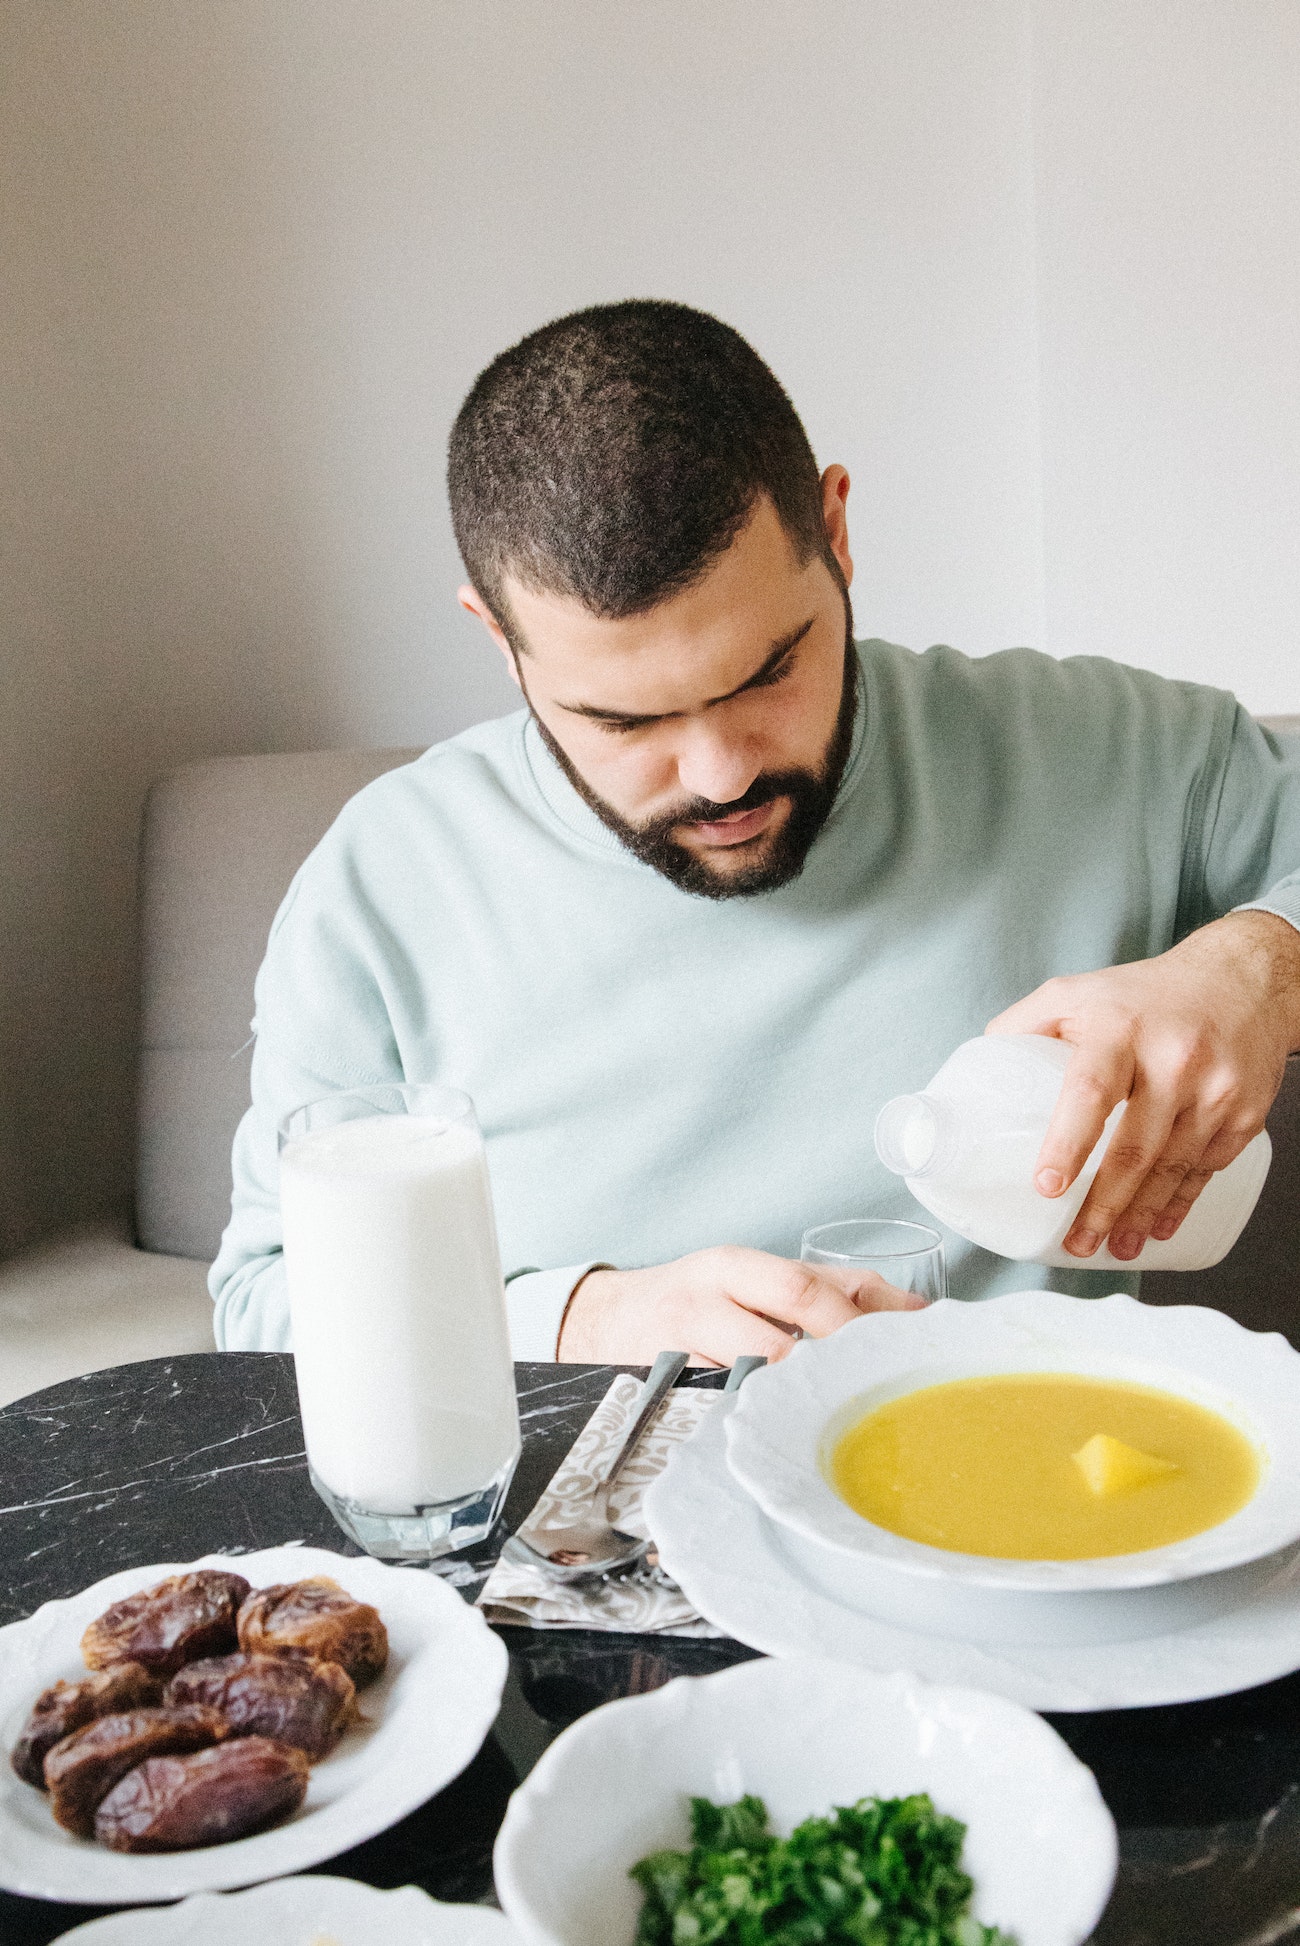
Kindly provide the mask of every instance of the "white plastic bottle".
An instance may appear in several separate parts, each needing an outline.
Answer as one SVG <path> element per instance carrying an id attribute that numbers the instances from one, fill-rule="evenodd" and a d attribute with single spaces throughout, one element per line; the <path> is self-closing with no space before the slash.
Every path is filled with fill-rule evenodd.
<path id="1" fill-rule="evenodd" d="M 1074 1048 L 1054 1038 L 1023 1035 L 980 1037 L 959 1046 L 922 1093 L 895 1097 L 882 1108 L 875 1127 L 875 1150 L 886 1167 L 905 1178 L 914 1197 L 945 1225 L 979 1246 L 1010 1259 L 1071 1268 L 1198 1270 L 1219 1262 L 1237 1240 L 1258 1199 L 1272 1158 L 1268 1132 L 1260 1132 L 1231 1164 L 1210 1179 L 1175 1235 L 1167 1241 L 1149 1240 L 1134 1260 L 1116 1259 L 1105 1244 L 1087 1260 L 1068 1254 L 1062 1246 L 1095 1176 L 1124 1105 L 1117 1106 L 1074 1185 L 1059 1199 L 1044 1198 L 1034 1187 L 1035 1164 Z"/>

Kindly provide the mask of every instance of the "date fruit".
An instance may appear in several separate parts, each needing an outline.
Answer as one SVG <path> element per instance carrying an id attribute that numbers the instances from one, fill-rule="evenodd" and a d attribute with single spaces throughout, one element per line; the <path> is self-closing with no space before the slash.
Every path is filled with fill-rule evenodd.
<path id="1" fill-rule="evenodd" d="M 92 1835 L 97 1807 L 123 1776 L 150 1757 L 195 1751 L 222 1742 L 230 1732 L 224 1718 L 214 1709 L 190 1706 L 182 1708 L 148 1708 L 99 1718 L 56 1744 L 45 1759 L 45 1777 L 54 1818 L 65 1828 L 84 1838 Z"/>
<path id="2" fill-rule="evenodd" d="M 238 1646 L 235 1617 L 251 1586 L 242 1576 L 220 1570 L 204 1569 L 169 1577 L 152 1588 L 115 1603 L 87 1627 L 81 1643 L 83 1658 L 91 1669 L 102 1669 L 127 1660 L 138 1662 L 153 1673 L 167 1678 L 189 1660 L 230 1652 Z"/>
<path id="3" fill-rule="evenodd" d="M 162 1681 L 136 1662 L 125 1662 L 74 1683 L 58 1681 L 39 1696 L 11 1753 L 11 1764 L 18 1776 L 41 1790 L 45 1789 L 44 1760 L 50 1749 L 64 1738 L 100 1717 L 159 1703 L 162 1693 Z"/>
<path id="4" fill-rule="evenodd" d="M 388 1635 L 376 1608 L 355 1599 L 329 1577 L 312 1577 L 295 1583 L 279 1584 L 251 1593 L 240 1607 L 237 1624 L 240 1648 L 250 1652 L 278 1653 L 297 1649 L 322 1660 L 340 1663 L 359 1689 L 372 1680 L 384 1669 L 388 1656 Z"/>
<path id="5" fill-rule="evenodd" d="M 312 1762 L 323 1758 L 334 1748 L 355 1711 L 355 1686 L 343 1666 L 298 1652 L 275 1655 L 242 1652 L 189 1664 L 173 1677 L 165 1694 L 168 1704 L 202 1704 L 219 1710 L 235 1736 L 262 1735 L 303 1750 Z"/>
<path id="6" fill-rule="evenodd" d="M 309 1765 L 304 1752 L 252 1735 L 186 1756 L 152 1756 L 122 1778 L 99 1805 L 94 1826 L 95 1837 L 111 1849 L 128 1852 L 157 1852 L 204 1847 L 227 1842 L 266 1828 L 298 1808 L 307 1792 Z"/>

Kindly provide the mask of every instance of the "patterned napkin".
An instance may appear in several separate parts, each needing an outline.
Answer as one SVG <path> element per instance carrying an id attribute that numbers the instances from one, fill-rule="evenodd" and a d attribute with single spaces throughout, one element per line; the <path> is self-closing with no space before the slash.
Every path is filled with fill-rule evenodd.
<path id="1" fill-rule="evenodd" d="M 504 1559 L 497 1562 L 477 1599 L 489 1621 L 543 1628 L 564 1627 L 715 1638 L 722 1633 L 702 1618 L 663 1570 L 644 1564 L 608 1579 L 574 1583 L 558 1582 L 539 1569 Z M 528 1518 L 530 1522 L 571 1523 L 602 1480 L 642 1392 L 641 1383 L 625 1373 L 618 1375 Z M 644 1491 L 662 1469 L 674 1445 L 691 1434 L 722 1394 L 712 1390 L 688 1388 L 672 1390 L 636 1445 L 610 1496 L 610 1517 L 618 1527 L 639 1537 L 647 1534 L 640 1507 Z"/>

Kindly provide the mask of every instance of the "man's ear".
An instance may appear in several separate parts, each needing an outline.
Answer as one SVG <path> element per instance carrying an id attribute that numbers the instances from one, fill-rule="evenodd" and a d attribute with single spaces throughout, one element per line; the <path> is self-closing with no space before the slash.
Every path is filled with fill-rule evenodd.
<path id="1" fill-rule="evenodd" d="M 832 465 L 823 473 L 821 482 L 823 519 L 830 548 L 844 576 L 846 586 L 852 583 L 853 564 L 849 548 L 846 512 L 846 505 L 850 487 L 850 477 L 841 465 Z"/>
<path id="2" fill-rule="evenodd" d="M 504 656 L 509 674 L 516 685 L 522 688 L 514 650 L 500 624 L 485 601 L 470 584 L 463 584 L 457 591 L 457 598 L 461 607 L 479 620 Z"/>

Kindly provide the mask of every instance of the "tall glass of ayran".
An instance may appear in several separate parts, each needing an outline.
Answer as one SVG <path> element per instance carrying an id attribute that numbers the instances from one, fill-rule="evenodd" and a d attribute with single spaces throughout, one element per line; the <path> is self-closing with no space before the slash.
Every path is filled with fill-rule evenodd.
<path id="1" fill-rule="evenodd" d="M 423 1563 L 485 1538 L 497 1517 L 519 1455 L 520 1437 L 500 1264 L 484 1146 L 469 1097 L 448 1087 L 393 1084 L 337 1093 L 296 1110 L 280 1126 L 280 1184 L 284 1247 L 298 1387 L 312 1483 L 344 1531 L 370 1554 L 394 1562 Z"/>

